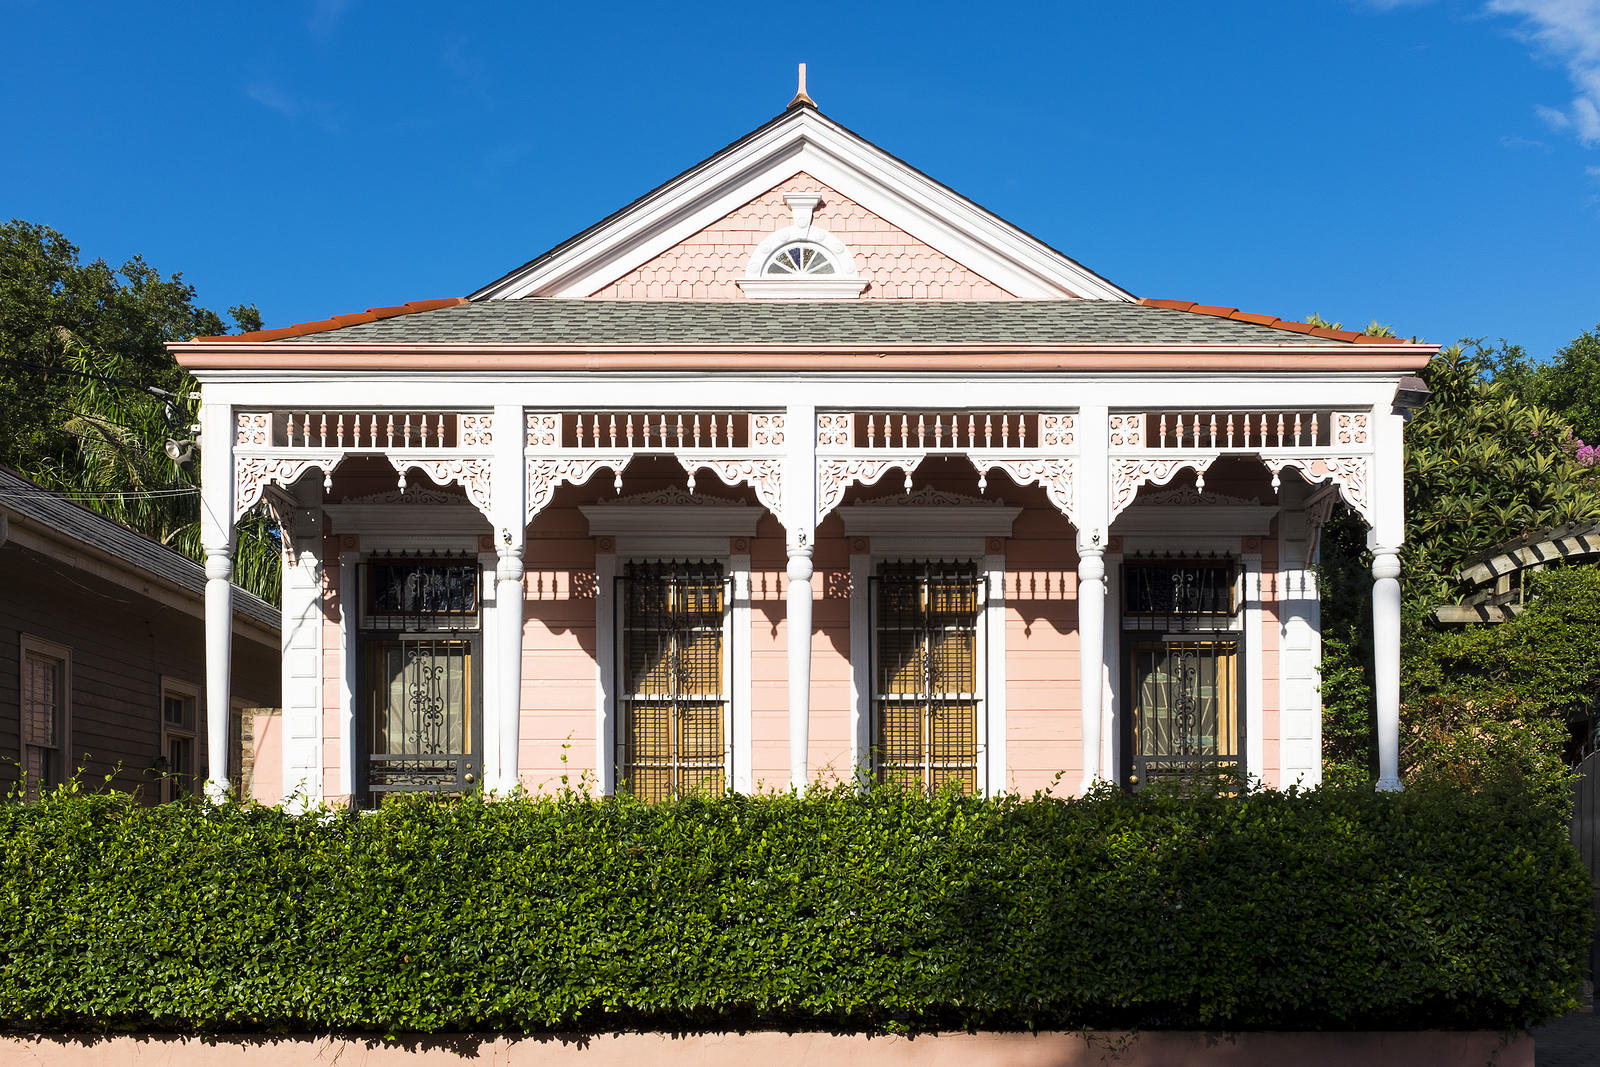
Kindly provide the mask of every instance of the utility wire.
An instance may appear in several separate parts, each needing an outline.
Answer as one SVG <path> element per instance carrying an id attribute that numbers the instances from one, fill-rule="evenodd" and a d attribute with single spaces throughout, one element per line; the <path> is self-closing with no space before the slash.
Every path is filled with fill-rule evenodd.
<path id="1" fill-rule="evenodd" d="M 133 388 L 164 399 L 181 399 L 180 395 L 160 388 L 128 380 L 14 359 L 7 357 L 0 357 L 0 363 L 51 373 L 65 374 L 102 382 Z"/>

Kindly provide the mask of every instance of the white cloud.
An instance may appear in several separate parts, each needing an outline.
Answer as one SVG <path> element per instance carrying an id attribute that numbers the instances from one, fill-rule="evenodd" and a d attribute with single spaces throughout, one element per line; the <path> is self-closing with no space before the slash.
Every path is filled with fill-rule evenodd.
<path id="1" fill-rule="evenodd" d="M 315 0 L 313 13 L 307 24 L 313 36 L 325 42 L 333 33 L 344 12 L 353 4 L 355 0 Z"/>
<path id="2" fill-rule="evenodd" d="M 1563 111 L 1541 105 L 1536 108 L 1537 114 L 1555 129 L 1571 129 L 1586 147 L 1600 146 L 1600 0 L 1488 0 L 1486 8 L 1490 13 L 1521 16 L 1526 20 L 1517 35 L 1564 64 L 1577 93 L 1569 107 Z"/>
<path id="3" fill-rule="evenodd" d="M 298 114 L 299 108 L 294 100 L 270 84 L 258 82 L 245 87 L 246 95 L 257 102 L 273 110 L 292 118 Z"/>

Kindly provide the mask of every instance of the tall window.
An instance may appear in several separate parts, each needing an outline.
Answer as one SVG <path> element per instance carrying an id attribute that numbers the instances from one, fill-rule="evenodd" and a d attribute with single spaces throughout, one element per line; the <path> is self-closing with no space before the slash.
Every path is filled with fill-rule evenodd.
<path id="1" fill-rule="evenodd" d="M 41 791 L 62 784 L 66 770 L 66 739 L 68 711 L 70 705 L 69 654 L 67 649 L 25 637 L 22 644 L 21 712 L 22 768 L 26 776 L 28 799 L 37 799 Z"/>
<path id="2" fill-rule="evenodd" d="M 621 630 L 617 760 L 620 786 L 650 801 L 688 792 L 722 793 L 726 789 L 730 730 L 725 631 L 727 588 L 722 565 L 714 562 L 656 562 L 627 563 L 619 585 Z"/>
<path id="3" fill-rule="evenodd" d="M 196 793 L 200 783 L 197 771 L 197 725 L 199 694 L 196 687 L 171 679 L 164 679 L 162 689 L 162 749 L 167 762 L 163 781 L 163 801 L 170 801 Z"/>
<path id="4" fill-rule="evenodd" d="M 1124 568 L 1125 601 L 1122 628 L 1130 634 L 1127 646 L 1131 703 L 1125 735 L 1127 781 L 1136 789 L 1160 782 L 1181 782 L 1200 774 L 1236 774 L 1242 770 L 1243 722 L 1240 713 L 1240 648 L 1237 577 L 1231 560 L 1171 560 L 1131 561 Z"/>
<path id="5" fill-rule="evenodd" d="M 366 564 L 361 645 L 364 717 L 363 788 L 371 804 L 386 794 L 404 792 L 465 792 L 476 784 L 482 772 L 480 625 L 480 568 L 476 560 L 435 553 L 375 557 Z"/>
<path id="6" fill-rule="evenodd" d="M 875 770 L 881 779 L 932 792 L 953 782 L 966 793 L 978 789 L 979 728 L 978 629 L 983 597 L 980 573 L 974 561 L 886 563 L 880 568 L 876 601 L 873 748 Z"/>

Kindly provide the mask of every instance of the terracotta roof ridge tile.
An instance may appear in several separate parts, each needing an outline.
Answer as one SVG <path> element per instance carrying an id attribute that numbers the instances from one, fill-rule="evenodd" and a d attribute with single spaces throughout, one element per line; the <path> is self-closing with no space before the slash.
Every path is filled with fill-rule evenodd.
<path id="1" fill-rule="evenodd" d="M 325 332 L 398 316 L 464 305 L 469 301 L 461 296 L 409 302 L 396 306 L 369 308 L 365 312 L 335 316 L 330 318 L 295 324 L 290 326 L 230 335 L 200 336 L 192 339 L 205 342 L 228 341 L 264 342 L 295 336 Z"/>
<path id="2" fill-rule="evenodd" d="M 1137 302 L 1143 306 L 1201 314 L 1247 322 L 1262 326 L 1334 339 L 1356 344 L 1407 344 L 1412 343 L 1405 338 L 1369 336 L 1358 332 L 1325 328 L 1263 314 L 1243 312 L 1235 308 L 1201 305 L 1194 302 L 1147 298 L 1143 298 Z"/>

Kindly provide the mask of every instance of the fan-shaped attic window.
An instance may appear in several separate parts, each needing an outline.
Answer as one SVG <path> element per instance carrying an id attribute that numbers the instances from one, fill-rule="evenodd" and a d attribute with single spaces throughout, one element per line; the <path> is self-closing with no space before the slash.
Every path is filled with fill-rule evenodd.
<path id="1" fill-rule="evenodd" d="M 764 272 L 765 276 L 802 276 L 833 275 L 837 273 L 834 262 L 825 250 L 813 244 L 798 242 L 783 247 L 769 260 Z"/>

